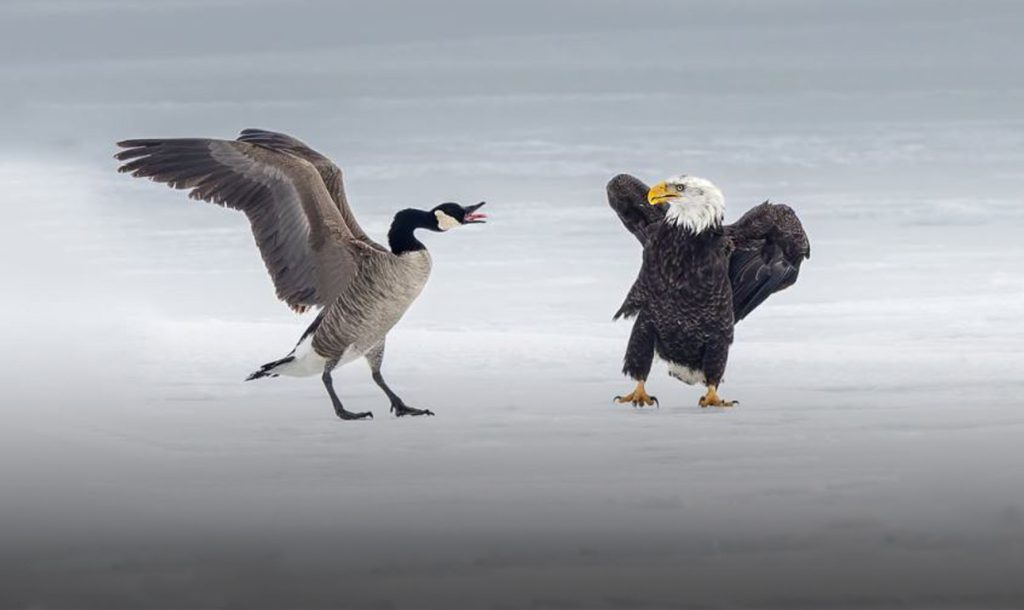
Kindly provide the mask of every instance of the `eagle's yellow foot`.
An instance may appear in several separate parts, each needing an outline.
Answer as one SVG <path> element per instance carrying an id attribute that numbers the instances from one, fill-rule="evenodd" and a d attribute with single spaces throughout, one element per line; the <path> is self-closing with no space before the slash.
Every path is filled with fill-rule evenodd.
<path id="1" fill-rule="evenodd" d="M 643 381 L 639 381 L 636 386 L 633 392 L 624 396 L 617 396 L 613 399 L 621 404 L 630 403 L 634 406 L 650 406 L 658 404 L 657 397 L 648 395 L 645 390 Z"/>
<path id="2" fill-rule="evenodd" d="M 738 401 L 728 401 L 721 398 L 717 395 L 716 386 L 708 386 L 707 393 L 699 399 L 699 407 L 705 408 L 710 406 L 717 407 L 730 407 L 739 404 Z"/>

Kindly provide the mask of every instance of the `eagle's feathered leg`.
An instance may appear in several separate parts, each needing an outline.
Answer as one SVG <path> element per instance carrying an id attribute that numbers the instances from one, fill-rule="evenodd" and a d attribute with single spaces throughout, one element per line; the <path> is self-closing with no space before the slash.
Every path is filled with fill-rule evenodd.
<path id="1" fill-rule="evenodd" d="M 705 347 L 703 362 L 703 369 L 705 376 L 707 388 L 706 394 L 700 398 L 698 403 L 700 407 L 729 407 L 739 404 L 738 401 L 730 401 L 722 399 L 717 393 L 717 388 L 720 383 L 726 367 L 728 352 L 728 345 L 723 345 L 712 343 Z"/>
<path id="2" fill-rule="evenodd" d="M 641 311 L 633 325 L 624 360 L 623 373 L 637 381 L 636 387 L 630 394 L 623 396 L 617 396 L 613 399 L 622 404 L 630 403 L 634 406 L 649 406 L 658 404 L 657 398 L 646 393 L 644 386 L 652 365 L 655 351 L 655 329 L 645 314 Z"/>

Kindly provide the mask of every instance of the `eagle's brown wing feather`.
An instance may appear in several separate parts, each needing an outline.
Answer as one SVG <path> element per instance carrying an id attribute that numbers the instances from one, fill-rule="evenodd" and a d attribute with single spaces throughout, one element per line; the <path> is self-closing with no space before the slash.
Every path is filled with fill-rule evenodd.
<path id="1" fill-rule="evenodd" d="M 810 257 L 810 245 L 802 224 L 793 210 L 788 205 L 772 204 L 766 201 L 748 211 L 736 222 L 726 227 L 726 234 L 731 238 L 734 248 L 730 260 L 729 272 L 733 295 L 734 318 L 738 323 L 773 293 L 783 290 L 796 282 L 803 259 Z"/>
<path id="2" fill-rule="evenodd" d="M 650 234 L 650 228 L 665 218 L 665 206 L 650 205 L 647 200 L 648 186 L 639 179 L 627 174 L 619 174 L 610 180 L 607 186 L 607 195 L 610 207 L 614 210 L 625 227 L 639 240 L 641 244 L 645 244 Z"/>

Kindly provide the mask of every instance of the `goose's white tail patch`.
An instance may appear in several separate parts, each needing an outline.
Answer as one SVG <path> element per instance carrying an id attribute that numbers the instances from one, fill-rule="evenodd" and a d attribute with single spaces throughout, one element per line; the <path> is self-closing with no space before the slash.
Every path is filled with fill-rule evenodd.
<path id="1" fill-rule="evenodd" d="M 672 362 L 668 362 L 668 371 L 671 376 L 689 385 L 706 384 L 706 378 L 702 371 L 692 369 L 684 365 Z"/>
<path id="2" fill-rule="evenodd" d="M 298 344 L 292 354 L 294 358 L 275 367 L 267 372 L 271 374 L 295 377 L 304 377 L 322 374 L 328 359 L 315 351 L 312 346 L 312 333 Z"/>

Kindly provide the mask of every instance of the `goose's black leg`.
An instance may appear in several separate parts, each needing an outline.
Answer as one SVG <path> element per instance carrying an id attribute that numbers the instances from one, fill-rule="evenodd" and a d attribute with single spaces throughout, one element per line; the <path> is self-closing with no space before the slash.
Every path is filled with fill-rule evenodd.
<path id="1" fill-rule="evenodd" d="M 391 411 L 398 417 L 407 416 L 429 415 L 434 416 L 433 412 L 427 409 L 420 409 L 407 406 L 402 399 L 389 388 L 384 379 L 381 373 L 381 367 L 383 359 L 385 340 L 382 340 L 379 344 L 375 346 L 368 351 L 365 356 L 371 369 L 373 381 L 382 389 L 389 399 L 391 403 Z"/>
<path id="2" fill-rule="evenodd" d="M 368 418 L 373 418 L 372 412 L 366 412 L 356 413 L 348 411 L 344 408 L 334 389 L 331 374 L 331 368 L 329 365 L 325 370 L 322 376 L 323 382 L 332 401 L 336 415 L 343 420 L 348 420 Z"/>
<path id="3" fill-rule="evenodd" d="M 430 409 L 420 409 L 407 406 L 402 399 L 391 390 L 387 385 L 379 371 L 375 371 L 372 376 L 377 385 L 382 389 L 389 398 L 391 402 L 391 411 L 398 417 L 409 415 L 413 416 L 422 415 L 428 415 L 433 416 L 434 414 Z"/>

